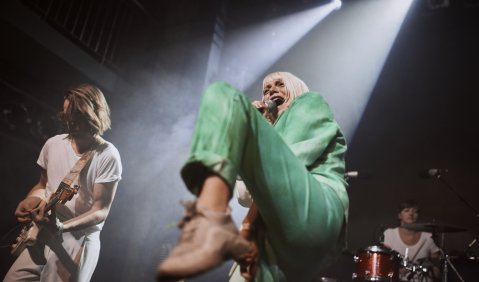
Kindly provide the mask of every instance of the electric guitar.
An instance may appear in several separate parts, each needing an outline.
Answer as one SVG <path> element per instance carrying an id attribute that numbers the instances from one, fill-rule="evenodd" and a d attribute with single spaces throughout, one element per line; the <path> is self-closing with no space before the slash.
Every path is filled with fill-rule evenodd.
<path id="1" fill-rule="evenodd" d="M 40 231 L 42 226 L 37 224 L 32 219 L 32 221 L 24 225 L 19 235 L 16 239 L 16 242 L 12 246 L 11 254 L 15 256 L 20 255 L 23 250 L 28 246 L 32 246 L 36 243 L 37 237 Z M 67 201 L 71 200 L 73 196 L 78 192 L 79 186 L 75 184 L 74 188 L 62 181 L 54 194 L 50 198 L 44 209 L 45 214 L 51 210 L 57 203 L 65 204 Z"/>

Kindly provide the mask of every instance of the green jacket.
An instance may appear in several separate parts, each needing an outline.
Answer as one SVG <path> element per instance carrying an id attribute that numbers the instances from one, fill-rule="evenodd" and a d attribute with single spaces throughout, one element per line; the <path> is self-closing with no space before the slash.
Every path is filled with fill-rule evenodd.
<path id="1" fill-rule="evenodd" d="M 344 136 L 334 118 L 329 106 L 321 95 L 316 92 L 309 92 L 296 97 L 292 102 L 287 110 L 281 114 L 274 124 L 274 128 L 288 145 L 296 156 L 300 159 L 319 182 L 326 184 L 335 190 L 343 205 L 345 212 L 345 217 L 347 218 L 349 204 L 349 200 L 346 189 L 348 185 L 344 178 L 345 170 L 345 165 L 344 156 L 347 148 Z"/>

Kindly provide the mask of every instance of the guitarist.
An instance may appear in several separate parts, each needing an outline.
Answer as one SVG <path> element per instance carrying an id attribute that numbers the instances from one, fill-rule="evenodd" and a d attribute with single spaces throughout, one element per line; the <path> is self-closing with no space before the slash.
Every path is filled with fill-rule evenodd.
<path id="1" fill-rule="evenodd" d="M 99 236 L 115 195 L 118 183 L 121 179 L 122 167 L 119 153 L 115 146 L 100 137 L 111 126 L 109 107 L 102 92 L 95 86 L 85 84 L 68 90 L 64 98 L 63 110 L 59 115 L 67 133 L 55 136 L 47 140 L 40 153 L 37 163 L 42 169 L 39 181 L 18 205 L 14 213 L 20 223 L 28 223 L 33 220 L 40 229 L 35 244 L 24 249 L 20 254 L 6 275 L 4 281 L 89 281 L 98 261 L 100 246 Z M 58 203 L 50 211 L 46 210 L 47 204 L 60 185 L 83 154 L 91 154 L 91 157 L 70 186 L 79 185 L 79 190 L 70 201 Z"/>

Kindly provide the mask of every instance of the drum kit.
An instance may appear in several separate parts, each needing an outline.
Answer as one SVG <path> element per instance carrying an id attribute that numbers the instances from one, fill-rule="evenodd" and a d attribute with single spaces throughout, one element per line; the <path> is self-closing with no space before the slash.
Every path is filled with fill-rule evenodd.
<path id="1" fill-rule="evenodd" d="M 442 271 L 442 282 L 447 282 L 450 277 L 454 281 L 465 281 L 453 263 L 450 256 L 441 247 L 442 258 L 436 262 L 432 262 L 428 260 L 423 260 L 415 263 L 409 260 L 407 256 L 403 256 L 399 253 L 381 244 L 359 249 L 353 257 L 355 265 L 355 270 L 352 275 L 353 281 L 388 281 L 392 282 L 401 281 L 437 281 L 432 279 L 432 267 L 435 266 Z M 433 233 L 433 237 L 439 233 L 443 233 L 462 232 L 467 230 L 465 228 L 449 225 L 434 223 L 415 223 L 402 225 L 406 228 L 417 231 Z M 479 258 L 474 256 L 469 256 L 469 260 L 473 259 L 479 263 Z M 477 239 L 473 239 L 475 240 L 469 244 L 469 248 L 475 243 Z M 455 275 L 448 274 L 451 268 Z M 408 274 L 404 275 L 400 279 L 400 272 Z"/>
<path id="2" fill-rule="evenodd" d="M 342 253 L 348 257 L 352 257 L 353 262 L 352 281 L 380 281 L 397 282 L 401 281 L 422 282 L 436 281 L 449 282 L 479 281 L 479 256 L 472 253 L 472 247 L 479 239 L 475 231 L 474 238 L 468 245 L 466 252 L 461 252 L 460 255 L 450 255 L 444 248 L 444 243 L 445 233 L 463 232 L 468 231 L 466 228 L 434 222 L 429 222 L 425 223 L 419 223 L 403 224 L 402 227 L 412 230 L 431 233 L 434 240 L 439 248 L 440 258 L 429 258 L 410 260 L 407 252 L 403 255 L 381 243 L 384 238 L 378 240 L 379 244 L 373 245 L 358 249 L 355 254 L 348 250 L 346 250 Z M 445 176 L 448 170 L 434 169 L 429 169 L 426 177 L 433 177 L 439 180 L 450 190 L 456 195 L 458 199 L 474 213 L 474 218 L 479 220 L 479 213 L 465 198 L 461 196 L 447 180 Z M 312 281 L 329 282 L 350 281 L 350 279 L 344 277 L 340 280 L 334 278 L 321 277 Z M 357 172 L 350 172 L 345 174 L 346 179 L 353 178 Z M 437 235 L 441 235 L 441 243 L 437 244 Z"/>
<path id="3" fill-rule="evenodd" d="M 478 281 L 479 273 L 479 256 L 475 256 L 467 252 L 462 258 L 466 258 L 467 268 L 465 271 L 459 271 L 455 264 L 460 265 L 460 260 L 456 260 L 445 251 L 444 246 L 444 237 L 445 233 L 459 232 L 467 231 L 465 228 L 432 222 L 433 223 L 414 223 L 401 225 L 403 227 L 412 230 L 432 233 L 432 238 L 437 238 L 436 235 L 441 234 L 441 243 L 439 246 L 441 254 L 441 258 L 434 262 L 424 260 L 415 262 L 409 261 L 407 254 L 403 256 L 397 252 L 381 244 L 364 248 L 358 250 L 354 256 L 355 270 L 352 275 L 353 281 L 437 281 L 432 279 L 432 268 L 434 267 L 441 270 L 441 282 L 448 282 L 465 281 L 464 277 L 469 281 Z M 479 213 L 465 198 L 460 195 L 447 179 L 446 175 L 448 171 L 444 169 L 429 169 L 427 177 L 433 177 L 441 182 L 467 207 L 474 213 L 474 218 L 479 219 Z M 478 238 L 476 237 L 468 245 L 468 251 L 476 243 Z M 404 272 L 408 273 L 405 278 L 403 276 Z"/>

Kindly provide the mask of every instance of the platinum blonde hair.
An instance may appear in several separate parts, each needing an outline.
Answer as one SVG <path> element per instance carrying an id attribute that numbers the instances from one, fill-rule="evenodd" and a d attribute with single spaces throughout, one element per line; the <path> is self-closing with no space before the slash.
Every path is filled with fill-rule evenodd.
<path id="1" fill-rule="evenodd" d="M 292 99 L 293 99 L 302 94 L 306 92 L 310 92 L 308 87 L 301 79 L 294 75 L 288 72 L 274 72 L 269 74 L 264 78 L 263 83 L 263 89 L 264 89 L 266 85 L 266 81 L 269 79 L 275 79 L 280 78 L 282 79 L 289 94 L 291 98 Z"/>

